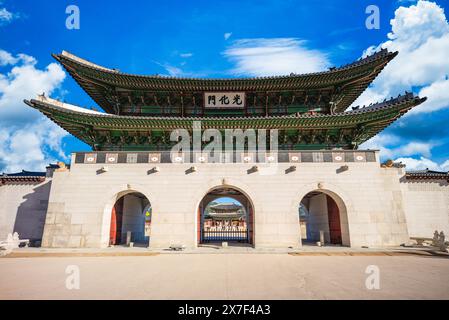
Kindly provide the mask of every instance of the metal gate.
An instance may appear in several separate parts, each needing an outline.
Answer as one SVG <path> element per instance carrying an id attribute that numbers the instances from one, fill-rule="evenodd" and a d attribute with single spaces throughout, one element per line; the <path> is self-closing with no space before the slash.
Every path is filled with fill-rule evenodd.
<path id="1" fill-rule="evenodd" d="M 203 243 L 216 242 L 236 242 L 249 243 L 249 230 L 246 228 L 245 230 L 233 229 L 232 228 L 228 229 L 208 229 L 206 230 L 203 226 L 202 230 L 201 239 Z"/>

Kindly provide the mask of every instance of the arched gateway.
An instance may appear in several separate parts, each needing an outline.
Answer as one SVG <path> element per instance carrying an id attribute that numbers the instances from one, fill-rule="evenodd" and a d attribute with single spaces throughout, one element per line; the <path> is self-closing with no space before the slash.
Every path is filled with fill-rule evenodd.
<path id="1" fill-rule="evenodd" d="M 325 244 L 350 246 L 349 229 L 346 206 L 341 198 L 333 192 L 320 190 L 315 190 L 306 194 L 300 202 L 299 209 L 302 244 L 315 243 L 322 240 L 320 234 L 323 233 Z"/>
<path id="2" fill-rule="evenodd" d="M 141 193 L 137 192 L 130 192 L 123 195 L 118 196 L 116 201 L 111 211 L 111 217 L 109 237 L 109 245 L 118 245 L 125 244 L 128 242 L 132 242 L 138 245 L 145 246 L 149 245 L 151 226 L 151 205 L 147 197 Z"/>
<path id="3" fill-rule="evenodd" d="M 231 245 L 236 244 L 243 244 L 254 245 L 254 208 L 249 197 L 239 190 L 232 187 L 217 187 L 208 192 L 199 204 L 197 218 L 197 240 L 199 245 L 203 244 L 227 242 Z"/>

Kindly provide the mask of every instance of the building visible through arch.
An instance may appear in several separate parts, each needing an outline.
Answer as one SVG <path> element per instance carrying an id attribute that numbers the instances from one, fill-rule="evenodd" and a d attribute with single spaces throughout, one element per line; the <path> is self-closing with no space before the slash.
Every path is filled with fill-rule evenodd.
<path id="1" fill-rule="evenodd" d="M 222 242 L 227 242 L 231 244 L 243 244 L 254 245 L 254 209 L 250 199 L 243 193 L 237 189 L 232 187 L 216 187 L 209 191 L 200 202 L 198 209 L 197 239 L 199 244 L 206 244 Z"/>

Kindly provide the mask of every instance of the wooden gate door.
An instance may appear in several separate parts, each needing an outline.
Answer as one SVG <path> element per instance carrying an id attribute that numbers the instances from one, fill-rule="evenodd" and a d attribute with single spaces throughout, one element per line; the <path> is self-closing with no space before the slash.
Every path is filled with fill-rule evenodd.
<path id="1" fill-rule="evenodd" d="M 248 220 L 249 220 L 247 224 L 248 232 L 248 243 L 254 245 L 254 215 L 253 208 L 251 204 L 249 204 Z"/>
<path id="2" fill-rule="evenodd" d="M 338 207 L 336 203 L 330 196 L 326 195 L 327 199 L 328 214 L 329 226 L 330 238 L 330 242 L 333 244 L 342 244 L 341 230 L 340 215 Z"/>
<path id="3" fill-rule="evenodd" d="M 123 216 L 123 197 L 118 200 L 117 201 L 112 210 L 111 216 L 110 233 L 110 242 L 109 240 L 110 245 L 117 245 L 121 243 L 122 218 Z"/>
<path id="4" fill-rule="evenodd" d="M 202 227 L 203 229 L 202 217 L 201 213 L 202 209 L 202 204 L 200 204 L 199 208 L 198 206 L 197 219 L 197 244 L 201 244 L 202 242 Z"/>

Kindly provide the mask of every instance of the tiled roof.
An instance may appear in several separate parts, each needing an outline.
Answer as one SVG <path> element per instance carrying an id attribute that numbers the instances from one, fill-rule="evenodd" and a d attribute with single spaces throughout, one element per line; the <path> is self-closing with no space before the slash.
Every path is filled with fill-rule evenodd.
<path id="1" fill-rule="evenodd" d="M 45 177 L 47 173 L 43 172 L 34 172 L 23 170 L 21 171 L 23 172 L 9 174 L 3 173 L 2 177 L 3 176 L 10 177 Z"/>
<path id="2" fill-rule="evenodd" d="M 445 172 L 437 171 L 427 169 L 425 170 L 406 171 L 406 177 L 407 179 L 416 180 L 426 179 L 427 180 L 431 179 L 432 180 L 445 180 L 449 182 L 449 172 Z"/>
<path id="3" fill-rule="evenodd" d="M 425 101 L 425 98 L 420 98 L 410 94 L 367 107 L 355 110 L 331 115 L 315 114 L 298 114 L 278 116 L 256 117 L 228 117 L 224 118 L 212 117 L 169 117 L 121 116 L 104 113 L 100 114 L 85 113 L 73 108 L 65 108 L 60 104 L 55 104 L 50 100 L 42 98 L 25 102 L 30 106 L 37 109 L 72 134 L 91 145 L 89 130 L 111 130 L 136 131 L 160 130 L 191 129 L 194 121 L 200 121 L 203 129 L 211 128 L 216 129 L 300 129 L 305 130 L 351 128 L 359 128 L 360 132 L 357 139 L 359 143 L 365 141 L 381 131 L 409 110 Z"/>
<path id="4" fill-rule="evenodd" d="M 294 74 L 282 76 L 247 78 L 235 78 L 217 79 L 169 77 L 156 75 L 147 76 L 122 73 L 114 69 L 109 69 L 80 58 L 66 52 L 54 56 L 65 68 L 78 83 L 106 112 L 115 113 L 117 101 L 115 95 L 118 89 L 141 91 L 182 92 L 227 91 L 255 91 L 259 92 L 278 91 L 310 90 L 329 89 L 333 90 L 335 112 L 341 112 L 348 108 L 369 85 L 389 62 L 396 56 L 398 52 L 389 52 L 385 49 L 372 55 L 350 64 L 337 68 L 333 68 L 327 71 L 305 74 Z"/>
<path id="5" fill-rule="evenodd" d="M 9 174 L 3 173 L 0 177 L 0 185 L 2 185 L 10 183 L 39 183 L 45 181 L 46 173 L 44 172 L 32 172 L 23 170 L 22 172 Z"/>

